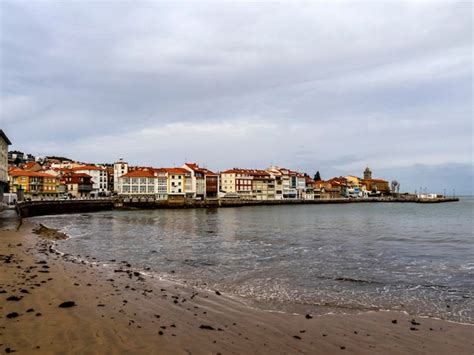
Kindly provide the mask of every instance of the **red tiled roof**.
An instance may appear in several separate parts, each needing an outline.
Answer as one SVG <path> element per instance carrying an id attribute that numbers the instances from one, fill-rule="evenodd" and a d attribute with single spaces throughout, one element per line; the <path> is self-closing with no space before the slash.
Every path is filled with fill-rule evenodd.
<path id="1" fill-rule="evenodd" d="M 142 177 L 153 178 L 155 177 L 155 173 L 154 170 L 146 169 L 137 169 L 139 170 L 135 170 L 121 176 L 124 177 L 130 178 L 137 177 Z"/>
<path id="2" fill-rule="evenodd" d="M 100 167 L 92 165 L 83 165 L 85 166 L 80 166 L 72 168 L 72 170 L 77 171 L 82 171 L 93 170 L 100 171 L 105 170 L 101 167 Z"/>
<path id="3" fill-rule="evenodd" d="M 183 168 L 163 168 L 170 174 L 175 174 L 177 175 L 188 174 L 191 173 L 187 170 Z"/>
<path id="4" fill-rule="evenodd" d="M 32 168 L 36 165 L 36 162 L 29 162 L 25 164 L 23 168 L 23 169 L 28 170 Z"/>
<path id="5" fill-rule="evenodd" d="M 12 176 L 19 176 L 38 177 L 42 177 L 55 178 L 55 176 L 53 175 L 42 172 L 37 172 L 25 170 L 17 169 L 13 169 L 15 170 L 12 170 L 8 173 Z"/>

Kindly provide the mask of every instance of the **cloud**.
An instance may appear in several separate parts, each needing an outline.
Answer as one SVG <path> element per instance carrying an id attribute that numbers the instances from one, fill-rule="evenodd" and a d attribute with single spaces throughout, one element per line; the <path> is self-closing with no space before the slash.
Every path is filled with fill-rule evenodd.
<path id="1" fill-rule="evenodd" d="M 206 163 L 210 168 L 219 169 L 235 165 L 256 167 L 274 163 L 293 168 L 331 172 L 358 171 L 367 164 L 382 171 L 412 167 L 417 165 L 472 164 L 472 4 L 465 2 L 367 2 L 242 3 L 224 2 L 196 3 L 81 1 L 70 3 L 43 3 L 1 1 L 0 6 L 0 125 L 14 142 L 13 147 L 33 153 L 69 155 L 79 160 L 110 161 L 124 155 L 132 163 L 151 165 L 181 164 L 184 158 Z"/>

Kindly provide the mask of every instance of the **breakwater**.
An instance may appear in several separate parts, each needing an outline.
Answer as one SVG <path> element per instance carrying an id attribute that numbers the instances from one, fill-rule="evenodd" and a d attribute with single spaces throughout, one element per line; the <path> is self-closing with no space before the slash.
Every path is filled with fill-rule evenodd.
<path id="1" fill-rule="evenodd" d="M 438 203 L 459 201 L 459 198 L 449 198 L 423 199 L 400 197 L 385 197 L 381 198 L 355 199 L 342 198 L 309 200 L 249 200 L 227 199 L 197 200 L 188 199 L 174 200 L 132 199 L 115 198 L 105 199 L 69 200 L 22 201 L 18 203 L 16 207 L 17 213 L 22 217 L 30 217 L 43 215 L 92 212 L 116 209 L 158 209 L 187 208 L 204 208 L 235 207 L 277 205 L 325 204 L 343 204 L 366 203 Z"/>

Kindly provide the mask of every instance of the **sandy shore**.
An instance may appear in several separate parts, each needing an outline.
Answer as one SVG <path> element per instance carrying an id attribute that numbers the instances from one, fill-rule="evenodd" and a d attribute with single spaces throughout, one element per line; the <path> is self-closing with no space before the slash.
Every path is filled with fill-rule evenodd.
<path id="1" fill-rule="evenodd" d="M 474 327 L 440 320 L 419 318 L 396 312 L 373 312 L 354 315 L 338 315 L 310 316 L 266 312 L 253 309 L 226 295 L 174 284 L 142 275 L 125 262 L 117 260 L 107 267 L 92 263 L 81 262 L 67 255 L 61 255 L 51 248 L 51 240 L 34 234 L 32 225 L 26 221 L 18 231 L 13 228 L 0 231 L 0 352 L 95 354 L 110 353 L 177 354 L 323 354 L 334 353 L 447 354 L 474 354 Z"/>

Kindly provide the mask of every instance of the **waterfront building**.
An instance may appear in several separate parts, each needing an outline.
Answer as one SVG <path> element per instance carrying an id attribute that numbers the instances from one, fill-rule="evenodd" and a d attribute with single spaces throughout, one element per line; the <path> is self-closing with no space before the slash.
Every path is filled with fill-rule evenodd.
<path id="1" fill-rule="evenodd" d="M 375 195 L 386 194 L 390 193 L 389 182 L 385 180 L 381 179 L 365 179 L 361 181 L 361 185 L 365 186 L 365 190 L 369 192 L 369 194 Z"/>
<path id="2" fill-rule="evenodd" d="M 120 176 L 118 182 L 118 193 L 121 195 L 132 198 L 135 197 L 139 198 L 144 197 L 155 198 L 157 191 L 156 184 L 157 186 L 157 175 L 154 169 L 147 168 L 143 168 L 132 171 Z"/>
<path id="3" fill-rule="evenodd" d="M 105 194 L 108 190 L 107 181 L 107 170 L 105 167 L 93 165 L 83 165 L 72 168 L 73 171 L 77 173 L 83 173 L 88 175 L 92 177 L 93 189 L 91 193 L 93 195 Z"/>
<path id="4" fill-rule="evenodd" d="M 205 195 L 206 199 L 214 199 L 218 197 L 219 187 L 219 175 L 205 168 L 203 168 L 205 179 Z"/>
<path id="5" fill-rule="evenodd" d="M 6 191 L 8 186 L 8 146 L 11 145 L 11 142 L 4 132 L 4 131 L 0 129 L 0 202 L 3 201 L 3 195 Z"/>
<path id="6" fill-rule="evenodd" d="M 60 178 L 60 186 L 64 186 L 64 191 L 69 197 L 80 198 L 85 198 L 89 197 L 93 187 L 92 177 L 84 173 L 75 173 L 70 171 L 64 173 Z"/>
<path id="7" fill-rule="evenodd" d="M 362 179 L 361 179 L 358 177 L 353 175 L 349 175 L 344 177 L 352 186 L 360 187 L 360 183 Z"/>
<path id="8" fill-rule="evenodd" d="M 57 197 L 59 192 L 59 180 L 53 175 L 42 172 L 38 172 L 19 169 L 14 169 L 9 171 L 10 179 L 10 191 L 14 193 L 22 193 L 28 197 Z"/>
<path id="9" fill-rule="evenodd" d="M 192 184 L 191 173 L 187 170 L 183 168 L 164 168 L 167 173 L 167 179 L 168 187 L 167 185 L 168 197 L 170 199 L 177 199 L 189 197 L 189 198 L 193 198 L 194 192 L 192 188 Z"/>
<path id="10" fill-rule="evenodd" d="M 225 193 L 236 193 L 240 198 L 245 199 L 252 199 L 252 180 L 253 178 L 251 169 L 247 169 L 233 168 L 220 173 L 221 185 L 221 190 Z"/>
<path id="11" fill-rule="evenodd" d="M 204 170 L 199 167 L 196 163 L 186 163 L 181 167 L 186 170 L 190 173 L 191 184 L 190 185 L 190 191 L 188 191 L 188 196 L 198 199 L 204 199 L 206 194 L 206 183 L 205 174 Z"/>
<path id="12" fill-rule="evenodd" d="M 271 174 L 266 171 L 262 170 L 254 170 L 249 173 L 252 175 L 251 185 L 252 183 L 252 200 L 275 200 L 275 178 Z"/>
<path id="13" fill-rule="evenodd" d="M 121 157 L 118 161 L 113 164 L 113 188 L 111 191 L 118 193 L 120 192 L 119 185 L 119 178 L 128 173 L 129 171 L 129 167 L 127 162 L 125 162 Z"/>
<path id="14" fill-rule="evenodd" d="M 313 187 L 314 180 L 310 177 L 308 175 L 304 175 L 305 183 L 305 189 L 303 193 L 303 197 L 302 198 L 306 200 L 314 200 L 315 198 L 315 193 Z M 318 197 L 319 199 L 319 194 Z"/>
<path id="15" fill-rule="evenodd" d="M 298 184 L 298 173 L 285 168 L 277 167 L 274 166 L 267 169 L 267 171 L 275 177 L 276 181 L 276 199 L 296 199 L 298 196 L 297 188 Z"/>
<path id="16" fill-rule="evenodd" d="M 389 182 L 385 180 L 381 179 L 372 179 L 372 171 L 367 167 L 364 171 L 364 179 L 360 181 L 360 184 L 363 185 L 365 190 L 369 192 L 369 196 L 371 195 L 373 196 L 386 194 L 390 193 Z"/>

